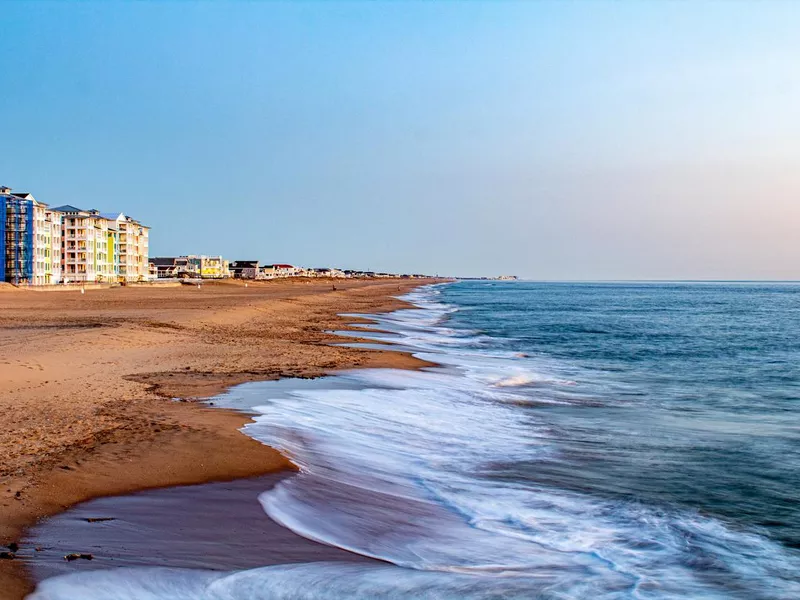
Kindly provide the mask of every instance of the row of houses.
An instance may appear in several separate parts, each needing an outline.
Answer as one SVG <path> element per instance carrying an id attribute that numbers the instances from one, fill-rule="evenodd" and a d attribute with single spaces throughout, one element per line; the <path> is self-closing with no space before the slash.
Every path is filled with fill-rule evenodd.
<path id="1" fill-rule="evenodd" d="M 29 192 L 14 192 L 10 187 L 0 186 L 0 281 L 21 285 L 48 285 L 66 283 L 112 282 L 142 281 L 149 278 L 149 227 L 122 213 L 102 213 L 95 209 L 83 209 L 70 205 L 52 207 L 35 199 Z"/>
<path id="2" fill-rule="evenodd" d="M 259 261 L 229 261 L 220 256 L 190 255 L 175 257 L 155 257 L 150 259 L 150 270 L 153 277 L 159 279 L 184 278 L 218 279 L 229 278 L 259 280 L 299 276 L 310 277 L 318 276 L 331 277 L 345 277 L 344 272 L 337 269 L 309 269 L 286 264 L 269 264 L 261 265 Z"/>
<path id="3" fill-rule="evenodd" d="M 356 278 L 381 278 L 398 277 L 398 275 L 368 271 L 344 270 L 333 268 L 311 268 L 299 267 L 288 264 L 262 264 L 257 260 L 246 260 L 228 261 L 219 256 L 200 256 L 188 255 L 177 257 L 155 257 L 150 259 L 151 276 L 158 279 L 190 278 L 213 279 L 232 278 L 250 280 L 264 280 L 293 277 Z M 422 275 L 403 275 L 404 278 L 425 277 Z"/>

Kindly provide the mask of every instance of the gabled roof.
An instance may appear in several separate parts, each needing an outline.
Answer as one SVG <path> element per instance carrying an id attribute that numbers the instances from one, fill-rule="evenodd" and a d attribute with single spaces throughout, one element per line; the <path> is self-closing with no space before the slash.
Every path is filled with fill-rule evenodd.
<path id="1" fill-rule="evenodd" d="M 157 266 L 174 266 L 176 262 L 176 257 L 149 257 L 149 262 Z"/>
<path id="2" fill-rule="evenodd" d="M 116 213 L 102 212 L 101 211 L 100 216 L 108 220 L 116 221 L 120 218 L 125 218 L 125 215 L 122 213 Z"/>
<path id="3" fill-rule="evenodd" d="M 84 210 L 71 205 L 65 205 L 57 207 L 50 209 L 55 211 L 67 213 L 71 213 L 88 212 Z"/>

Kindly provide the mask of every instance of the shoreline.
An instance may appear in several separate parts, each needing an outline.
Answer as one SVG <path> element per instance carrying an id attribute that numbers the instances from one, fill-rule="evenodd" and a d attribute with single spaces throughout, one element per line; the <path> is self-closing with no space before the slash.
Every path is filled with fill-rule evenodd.
<path id="1" fill-rule="evenodd" d="M 26 539 L 30 544 L 27 555 L 36 557 L 27 564 L 32 577 L 37 583 L 53 577 L 81 572 L 120 568 L 150 567 L 220 571 L 237 571 L 276 565 L 334 561 L 352 564 L 385 564 L 379 561 L 333 546 L 320 543 L 299 535 L 269 518 L 258 501 L 260 495 L 294 474 L 283 471 L 266 475 L 195 485 L 160 488 L 118 496 L 99 498 L 80 504 L 28 530 Z M 64 561 L 62 556 L 72 552 L 93 552 L 93 560 Z"/>
<path id="2" fill-rule="evenodd" d="M 2 464 L 0 543 L 16 542 L 28 526 L 86 500 L 144 490 L 247 478 L 295 468 L 285 456 L 238 431 L 250 418 L 243 413 L 168 399 L 206 399 L 240 383 L 292 377 L 316 378 L 340 369 L 372 367 L 418 368 L 427 365 L 402 352 L 332 347 L 330 341 L 342 341 L 327 331 L 353 329 L 347 324 L 363 320 L 337 316 L 342 313 L 379 313 L 399 309 L 406 303 L 391 297 L 432 282 L 344 282 L 332 293 L 328 283 L 282 282 L 245 286 L 234 282 L 211 285 L 198 294 L 193 289 L 93 291 L 81 298 L 38 292 L 32 304 L 68 304 L 53 324 L 51 314 L 17 328 L 6 314 L 30 311 L 23 299 L 29 293 L 0 295 L 0 307 L 7 308 L 0 322 L 0 342 L 21 343 L 41 371 L 51 372 L 45 381 L 10 377 L 2 382 L 3 400 L 24 399 L 17 412 L 34 408 L 52 388 L 62 388 L 55 400 L 77 401 L 78 395 L 92 392 L 91 374 L 97 375 L 98 364 L 90 365 L 88 382 L 79 379 L 64 393 L 64 384 L 76 371 L 68 366 L 54 377 L 60 350 L 82 343 L 101 342 L 108 326 L 97 313 L 114 303 L 109 320 L 118 335 L 123 332 L 123 349 L 113 373 L 121 394 L 84 406 L 102 427 L 32 455 L 24 452 L 21 468 Z M 21 598 L 33 589 L 23 560 L 0 560 L 0 586 L 4 598 Z M 28 428 L 10 432 L 30 438 L 30 415 L 22 417 Z M 51 344 L 44 349 L 29 341 L 38 334 Z M 65 416 L 84 424 L 86 410 Z M 46 422 L 35 441 L 49 440 Z M 165 357 L 156 363 L 165 369 L 152 371 L 156 359 Z M 46 336 L 56 334 L 55 348 Z M 183 368 L 173 368 L 178 357 Z M 188 345 L 199 352 L 184 352 Z M 230 362 L 240 367 L 231 371 Z"/>

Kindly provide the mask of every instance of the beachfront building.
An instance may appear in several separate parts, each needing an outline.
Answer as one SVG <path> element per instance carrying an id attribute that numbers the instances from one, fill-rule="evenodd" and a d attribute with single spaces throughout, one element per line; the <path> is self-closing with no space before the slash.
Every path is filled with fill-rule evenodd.
<path id="1" fill-rule="evenodd" d="M 269 265 L 265 265 L 259 269 L 260 277 L 269 279 L 283 277 L 290 277 L 300 275 L 303 270 L 290 264 L 273 264 Z"/>
<path id="2" fill-rule="evenodd" d="M 8 187 L 0 186 L 0 280 L 18 285 L 42 285 L 60 282 L 60 233 L 53 235 L 53 221 L 58 222 L 59 217 L 43 203 L 37 201 L 31 194 L 24 192 L 14 192 Z"/>
<path id="3" fill-rule="evenodd" d="M 220 256 L 192 255 L 187 256 L 189 269 L 198 276 L 205 279 L 219 279 L 229 277 L 229 263 Z"/>
<path id="4" fill-rule="evenodd" d="M 96 210 L 84 210 L 71 205 L 65 205 L 52 209 L 63 214 L 62 221 L 62 275 L 65 283 L 144 281 L 149 277 L 148 251 L 149 228 L 121 213 L 101 213 Z"/>
<path id="5" fill-rule="evenodd" d="M 142 281 L 147 279 L 149 274 L 149 228 L 130 217 L 120 215 L 121 219 L 117 221 L 119 229 L 119 276 L 121 280 L 130 281 Z"/>
<path id="6" fill-rule="evenodd" d="M 247 261 L 232 261 L 229 265 L 229 269 L 231 277 L 239 279 L 257 279 L 259 275 L 259 261 L 245 260 Z"/>
<path id="7" fill-rule="evenodd" d="M 328 278 L 343 278 L 346 276 L 345 272 L 339 269 L 335 268 L 329 268 L 316 268 L 306 269 L 305 275 L 309 277 Z"/>
<path id="8" fill-rule="evenodd" d="M 121 213 L 100 213 L 100 215 L 106 222 L 106 230 L 107 230 L 105 251 L 107 259 L 106 264 L 106 269 L 100 275 L 103 279 L 113 282 L 121 281 L 120 272 L 120 223 L 126 219 L 125 215 Z"/>
<path id="9" fill-rule="evenodd" d="M 0 266 L 0 274 L 2 281 L 18 284 L 30 283 L 33 277 L 33 221 L 34 217 L 33 204 L 30 200 L 23 199 L 12 193 L 11 188 L 0 186 L 0 252 L 2 259 Z"/>
<path id="10" fill-rule="evenodd" d="M 149 260 L 150 268 L 151 272 L 155 272 L 156 279 L 160 279 L 175 278 L 181 276 L 181 272 L 177 263 L 179 259 L 176 257 L 151 257 Z"/>
<path id="11" fill-rule="evenodd" d="M 141 281 L 149 278 L 149 228 L 121 213 L 100 213 L 95 210 L 85 210 L 69 205 L 52 208 L 25 192 L 13 192 L 11 188 L 0 186 L 0 280 L 18 285 L 43 285 L 63 283 Z"/>
<path id="12" fill-rule="evenodd" d="M 96 211 L 87 211 L 71 205 L 63 205 L 53 209 L 63 214 L 62 221 L 62 254 L 63 278 L 65 283 L 83 283 L 108 281 L 108 221 Z"/>
<path id="13" fill-rule="evenodd" d="M 184 256 L 178 257 L 154 257 L 149 259 L 151 273 L 155 273 L 155 278 L 159 279 L 176 278 L 195 278 L 200 276 L 198 271 L 195 271 L 196 265 L 189 265 L 189 257 Z"/>
<path id="14" fill-rule="evenodd" d="M 45 284 L 58 284 L 62 282 L 62 263 L 61 259 L 62 241 L 63 214 L 49 208 L 45 210 L 45 219 L 44 226 L 47 236 L 49 236 L 49 247 L 46 246 L 45 269 Z"/>
<path id="15" fill-rule="evenodd" d="M 50 257 L 52 233 L 46 219 L 47 206 L 39 202 L 29 193 L 11 193 L 18 199 L 28 204 L 32 221 L 30 257 L 30 275 L 22 282 L 31 285 L 43 285 L 51 283 L 51 264 Z"/>
<path id="16" fill-rule="evenodd" d="M 142 281 L 150 278 L 149 244 L 149 228 L 141 223 L 122 213 L 101 213 L 102 217 L 106 219 L 109 233 L 108 238 L 108 255 L 114 259 L 108 262 L 113 266 L 113 272 L 109 273 L 115 280 L 131 282 Z"/>

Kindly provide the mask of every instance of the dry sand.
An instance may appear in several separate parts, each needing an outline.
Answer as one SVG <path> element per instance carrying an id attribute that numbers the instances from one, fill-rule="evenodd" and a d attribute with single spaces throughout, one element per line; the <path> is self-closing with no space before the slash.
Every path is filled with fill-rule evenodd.
<path id="1" fill-rule="evenodd" d="M 235 282 L 173 287 L 130 287 L 79 292 L 0 292 L 0 451 L 0 544 L 15 541 L 25 526 L 86 499 L 174 485 L 233 480 L 293 467 L 283 456 L 236 431 L 248 420 L 241 414 L 171 399 L 209 397 L 237 383 L 283 377 L 316 377 L 336 369 L 385 366 L 412 368 L 425 364 L 405 354 L 330 346 L 342 340 L 324 331 L 347 328 L 339 313 L 388 311 L 404 305 L 392 297 L 421 284 L 407 281 L 338 281 L 334 292 L 330 281 L 286 280 L 245 285 Z M 19 560 L 0 560 L 0 598 L 19 598 L 30 589 Z"/>

